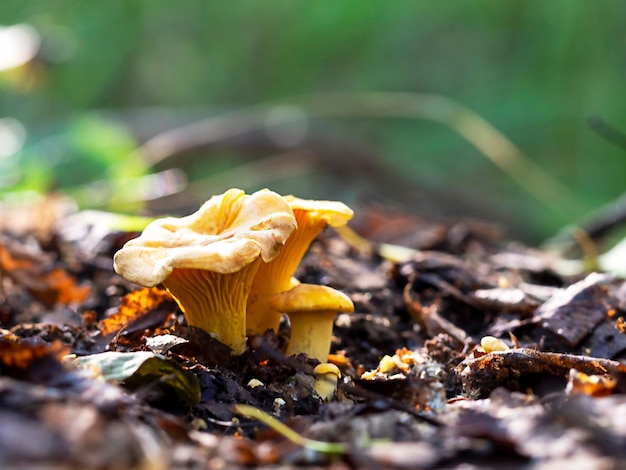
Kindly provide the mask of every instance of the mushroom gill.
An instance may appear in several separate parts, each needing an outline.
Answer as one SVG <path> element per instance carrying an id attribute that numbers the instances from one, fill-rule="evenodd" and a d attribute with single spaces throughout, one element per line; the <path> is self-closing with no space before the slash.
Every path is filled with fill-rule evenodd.
<path id="1" fill-rule="evenodd" d="M 246 330 L 246 304 L 252 281 L 259 267 L 275 258 L 297 225 L 292 210 L 282 197 L 266 189 L 249 195 L 238 189 L 231 189 L 223 194 L 214 196 L 202 205 L 198 211 L 185 217 L 158 219 L 149 224 L 138 238 L 129 241 L 114 256 L 115 271 L 128 280 L 147 287 L 161 284 L 171 293 L 184 313 L 189 325 L 203 329 L 231 348 L 234 354 L 240 354 L 245 350 Z"/>

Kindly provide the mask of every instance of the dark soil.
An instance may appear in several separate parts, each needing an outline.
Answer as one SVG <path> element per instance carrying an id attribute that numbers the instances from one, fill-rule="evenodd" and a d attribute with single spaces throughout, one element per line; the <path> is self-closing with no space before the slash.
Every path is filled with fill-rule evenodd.
<path id="1" fill-rule="evenodd" d="M 296 276 L 303 282 L 328 285 L 351 296 L 356 312 L 337 316 L 330 358 L 343 373 L 335 398 L 325 402 L 313 390 L 315 360 L 283 355 L 289 327 L 248 340 L 248 351 L 238 358 L 204 332 L 188 328 L 176 304 L 161 291 L 139 290 L 112 272 L 112 255 L 134 234 L 106 231 L 92 223 L 62 223 L 43 233 L 4 233 L 0 239 L 0 468 L 214 468 L 318 466 L 329 468 L 509 468 L 621 468 L 626 457 L 626 369 L 620 361 L 626 350 L 626 282 L 603 273 L 560 276 L 545 253 L 501 240 L 495 227 L 472 221 L 436 222 L 396 214 L 390 227 L 381 225 L 378 212 L 357 220 L 354 228 L 376 248 L 378 243 L 401 243 L 417 250 L 406 262 L 384 260 L 379 249 L 358 249 L 330 230 L 313 243 Z M 77 358 L 89 358 L 106 351 L 160 353 L 158 365 L 105 381 L 95 368 L 77 367 Z M 318 441 L 343 443 L 342 449 L 326 452 L 291 442 L 279 429 L 237 412 L 235 404 L 249 404 L 272 415 L 301 436 Z M 510 349 L 490 351 L 479 346 L 486 335 L 498 338 Z"/>

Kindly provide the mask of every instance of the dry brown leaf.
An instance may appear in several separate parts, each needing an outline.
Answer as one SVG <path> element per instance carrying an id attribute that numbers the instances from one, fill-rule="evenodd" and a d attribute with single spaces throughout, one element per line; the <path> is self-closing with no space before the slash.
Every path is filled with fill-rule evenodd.
<path id="1" fill-rule="evenodd" d="M 590 374 L 586 374 L 575 369 L 571 369 L 569 374 L 566 392 L 570 394 L 584 394 L 596 397 L 601 397 L 610 395 L 617 385 L 617 380 L 610 375 Z"/>
<path id="2" fill-rule="evenodd" d="M 37 383 L 46 383 L 55 377 L 64 373 L 64 370 L 61 364 L 62 357 L 69 353 L 69 348 L 61 343 L 57 342 L 50 344 L 33 344 L 2 338 L 0 341 L 0 375 L 8 376 Z"/>
<path id="3" fill-rule="evenodd" d="M 53 296 L 49 298 L 49 302 L 53 300 L 53 303 L 65 304 L 63 305 L 74 303 L 79 304 L 86 300 L 90 294 L 90 288 L 87 286 L 77 286 L 74 278 L 61 269 L 55 269 L 42 277 L 46 283 L 51 289 Z"/>
<path id="4" fill-rule="evenodd" d="M 167 291 L 155 287 L 151 288 L 143 288 L 132 292 L 123 297 L 117 313 L 114 314 L 100 322 L 99 328 L 103 337 L 115 333 L 126 327 L 133 322 L 155 310 L 165 302 L 173 304 L 173 300 L 171 296 Z"/>
<path id="5" fill-rule="evenodd" d="M 610 292 L 608 286 L 614 279 L 611 275 L 598 273 L 591 273 L 586 278 L 571 285 L 559 291 L 537 309 L 532 321 L 562 338 L 568 345 L 573 346 L 577 345 L 606 318 L 611 306 Z"/>
<path id="6" fill-rule="evenodd" d="M 10 202 L 5 199 L 0 206 L 0 232 L 22 235 L 31 234 L 40 240 L 48 240 L 53 236 L 55 225 L 59 220 L 75 210 L 75 203 L 70 199 L 59 194 L 33 195 L 21 194 Z"/>
<path id="7" fill-rule="evenodd" d="M 90 294 L 90 288 L 86 286 L 78 286 L 75 279 L 60 268 L 47 269 L 48 262 L 42 253 L 40 260 L 35 254 L 12 248 L 9 244 L 0 243 L 0 273 L 9 277 L 12 281 L 28 290 L 33 296 L 43 303 L 49 306 L 59 304 L 82 303 Z"/>

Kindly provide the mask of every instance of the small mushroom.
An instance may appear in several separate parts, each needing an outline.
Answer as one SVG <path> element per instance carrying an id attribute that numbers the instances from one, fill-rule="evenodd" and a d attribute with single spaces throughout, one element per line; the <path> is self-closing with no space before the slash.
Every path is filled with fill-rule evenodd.
<path id="1" fill-rule="evenodd" d="M 496 351 L 505 351 L 510 349 L 510 347 L 500 339 L 492 336 L 483 336 L 480 341 L 480 345 L 486 353 L 490 353 Z"/>
<path id="2" fill-rule="evenodd" d="M 270 309 L 270 299 L 274 296 L 292 288 L 299 283 L 293 276 L 300 262 L 312 242 L 326 226 L 339 227 L 344 225 L 353 217 L 353 211 L 343 203 L 337 201 L 311 200 L 301 199 L 290 195 L 284 197 L 292 209 L 297 222 L 297 227 L 286 242 L 279 255 L 272 262 L 261 264 L 253 282 L 247 305 L 247 334 L 263 334 L 268 328 L 277 331 L 282 313 L 287 313 Z"/>
<path id="3" fill-rule="evenodd" d="M 274 258 L 296 226 L 292 210 L 282 197 L 271 191 L 264 189 L 248 196 L 240 189 L 232 189 L 221 195 L 214 196 L 201 206 L 198 211 L 186 217 L 158 219 L 148 225 L 139 237 L 128 242 L 114 257 L 115 271 L 128 280 L 147 287 L 161 284 L 171 293 L 184 313 L 189 325 L 203 329 L 231 348 L 234 354 L 241 354 L 245 348 L 245 308 L 251 284 L 258 267 Z"/>
<path id="4" fill-rule="evenodd" d="M 314 368 L 313 373 L 315 377 L 314 391 L 324 400 L 328 400 L 336 393 L 338 381 L 341 376 L 340 369 L 335 365 L 331 363 L 321 363 Z"/>
<path id="5" fill-rule="evenodd" d="M 276 295 L 270 299 L 270 305 L 276 311 L 288 314 L 291 325 L 291 337 L 285 354 L 290 355 L 305 353 L 308 357 L 317 359 L 321 362 L 326 362 L 330 349 L 334 319 L 337 313 L 353 312 L 354 306 L 350 298 L 341 292 L 326 286 L 306 284 L 299 284 L 288 291 Z"/>

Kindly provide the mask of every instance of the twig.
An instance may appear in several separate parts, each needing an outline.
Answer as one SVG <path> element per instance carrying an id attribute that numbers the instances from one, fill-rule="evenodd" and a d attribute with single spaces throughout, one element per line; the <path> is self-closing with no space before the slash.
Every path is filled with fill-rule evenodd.
<path id="1" fill-rule="evenodd" d="M 608 124 L 603 118 L 597 116 L 588 117 L 588 123 L 591 129 L 607 141 L 615 145 L 623 150 L 626 150 L 626 134 L 623 132 Z"/>
<path id="2" fill-rule="evenodd" d="M 200 145 L 241 135 L 264 128 L 280 126 L 309 118 L 360 118 L 365 117 L 382 118 L 428 119 L 446 125 L 470 142 L 486 157 L 508 175 L 529 194 L 546 206 L 556 212 L 568 211 L 579 199 L 566 187 L 525 156 L 521 150 L 483 118 L 459 103 L 442 95 L 419 93 L 371 92 L 367 93 L 343 93 L 315 94 L 253 106 L 164 132 L 150 139 L 138 150 L 150 165 L 154 165 L 173 155 Z M 272 113 L 278 106 L 301 108 L 301 112 Z M 267 120 L 271 112 L 272 120 Z"/>

